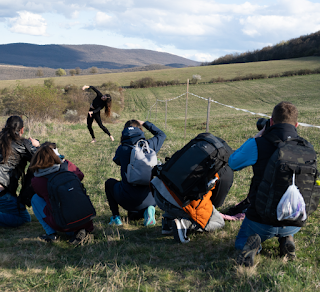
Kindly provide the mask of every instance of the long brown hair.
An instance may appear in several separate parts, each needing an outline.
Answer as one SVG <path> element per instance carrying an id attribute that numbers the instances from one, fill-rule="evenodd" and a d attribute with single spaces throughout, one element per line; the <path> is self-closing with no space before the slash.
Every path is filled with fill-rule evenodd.
<path id="1" fill-rule="evenodd" d="M 107 98 L 105 102 L 105 114 L 108 118 L 109 117 L 111 116 L 111 112 L 112 98 L 110 94 L 105 94 L 104 96 L 108 97 Z"/>
<path id="2" fill-rule="evenodd" d="M 34 172 L 35 172 L 40 169 L 43 169 L 51 167 L 56 164 L 61 164 L 61 160 L 53 151 L 54 147 L 55 149 L 57 144 L 49 142 L 44 142 L 40 147 L 34 155 L 31 160 L 30 165 L 30 169 Z"/>
<path id="3" fill-rule="evenodd" d="M 21 140 L 20 135 L 20 131 L 23 127 L 23 121 L 21 117 L 17 116 L 12 116 L 8 118 L 4 128 L 1 130 L 0 135 L 0 147 L 3 159 L 2 163 L 3 162 L 6 163 L 12 151 L 12 147 L 11 145 L 12 141 L 14 141 Z"/>

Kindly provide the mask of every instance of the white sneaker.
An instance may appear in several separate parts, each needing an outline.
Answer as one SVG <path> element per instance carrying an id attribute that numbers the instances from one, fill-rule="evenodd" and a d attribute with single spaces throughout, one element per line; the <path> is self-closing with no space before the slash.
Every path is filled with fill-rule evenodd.
<path id="1" fill-rule="evenodd" d="M 187 228 L 185 224 L 183 219 L 174 219 L 173 221 L 172 228 L 174 239 L 178 242 L 184 243 L 188 243 L 190 240 L 187 235 Z"/>

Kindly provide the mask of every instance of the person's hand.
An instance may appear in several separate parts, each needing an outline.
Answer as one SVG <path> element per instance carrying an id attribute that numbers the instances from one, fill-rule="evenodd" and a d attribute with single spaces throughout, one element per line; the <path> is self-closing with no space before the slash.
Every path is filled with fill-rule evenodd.
<path id="1" fill-rule="evenodd" d="M 88 112 L 90 117 L 92 117 L 93 111 L 90 111 Z"/>
<path id="2" fill-rule="evenodd" d="M 39 147 L 40 146 L 40 142 L 37 140 L 30 137 L 29 140 L 33 143 L 31 144 L 35 147 Z"/>
<path id="3" fill-rule="evenodd" d="M 264 127 L 252 138 L 257 138 L 262 136 L 265 130 L 265 125 Z"/>
<path id="4" fill-rule="evenodd" d="M 114 141 L 114 137 L 111 135 L 110 134 L 110 138 L 112 142 Z"/>
<path id="5" fill-rule="evenodd" d="M 82 88 L 82 90 L 88 89 L 90 87 L 86 85 L 85 84 Z"/>
<path id="6" fill-rule="evenodd" d="M 144 121 L 138 120 L 137 120 L 140 124 L 142 127 L 144 123 Z"/>

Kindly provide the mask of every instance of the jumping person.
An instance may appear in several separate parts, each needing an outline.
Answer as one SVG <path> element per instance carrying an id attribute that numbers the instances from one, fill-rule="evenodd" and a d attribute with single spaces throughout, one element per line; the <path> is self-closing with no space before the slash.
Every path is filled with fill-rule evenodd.
<path id="1" fill-rule="evenodd" d="M 18 182 L 23 173 L 26 166 L 27 162 L 31 160 L 32 156 L 40 145 L 38 141 L 32 138 L 26 139 L 22 138 L 24 131 L 23 120 L 18 116 L 12 116 L 8 118 L 5 126 L 0 133 L 0 215 L 0 227 L 17 227 L 27 222 L 31 221 L 30 215 L 24 205 L 18 202 L 16 191 L 18 187 Z"/>
<path id="2" fill-rule="evenodd" d="M 129 120 L 126 123 L 122 132 L 121 140 L 121 144 L 116 151 L 113 161 L 118 165 L 121 166 L 121 174 L 122 182 L 112 178 L 108 179 L 105 184 L 105 189 L 107 198 L 112 214 L 109 224 L 122 225 L 122 224 L 119 214 L 119 204 L 128 211 L 128 215 L 132 214 L 135 219 L 144 218 L 144 226 L 155 225 L 155 209 L 156 203 L 148 185 L 135 185 L 128 183 L 126 173 L 129 162 L 133 144 L 134 145 L 141 139 L 145 140 L 145 136 L 142 129 L 142 125 L 155 136 L 147 140 L 150 148 L 157 152 L 159 151 L 166 137 L 165 133 L 148 121 L 145 122 L 137 120 Z"/>
<path id="3" fill-rule="evenodd" d="M 59 226 L 55 222 L 49 197 L 49 194 L 47 185 L 48 179 L 47 175 L 60 171 L 60 169 L 63 162 L 67 165 L 66 170 L 70 171 L 76 174 L 79 179 L 82 180 L 84 175 L 79 168 L 59 154 L 58 150 L 55 143 L 45 142 L 41 146 L 32 159 L 30 165 L 30 169 L 35 172 L 31 182 L 34 190 L 36 194 L 31 198 L 31 204 L 35 215 L 46 232 L 46 234 L 40 236 L 39 238 L 49 242 L 57 240 L 57 231 L 63 232 L 67 232 L 72 236 L 69 242 L 70 244 L 77 245 L 94 229 L 92 220 L 77 228 L 63 229 Z M 75 206 L 78 204 L 75 201 Z"/>
<path id="4" fill-rule="evenodd" d="M 89 131 L 92 138 L 92 139 L 91 143 L 95 143 L 96 141 L 92 125 L 94 119 L 97 122 L 99 126 L 105 133 L 109 135 L 111 141 L 114 141 L 114 139 L 112 135 L 111 135 L 109 131 L 102 123 L 100 115 L 100 109 L 101 111 L 104 107 L 105 109 L 105 115 L 109 117 L 110 117 L 111 111 L 111 104 L 112 100 L 110 95 L 108 94 L 104 95 L 98 90 L 95 87 L 91 86 L 84 85 L 81 90 L 89 89 L 89 88 L 93 90 L 97 95 L 90 106 L 88 113 L 87 120 L 87 126 Z"/>

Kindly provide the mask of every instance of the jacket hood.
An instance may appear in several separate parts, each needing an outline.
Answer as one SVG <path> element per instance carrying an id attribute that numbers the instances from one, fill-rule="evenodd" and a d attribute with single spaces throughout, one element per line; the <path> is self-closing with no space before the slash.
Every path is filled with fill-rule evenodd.
<path id="1" fill-rule="evenodd" d="M 145 136 L 143 131 L 136 127 L 127 127 L 129 128 L 125 128 L 122 132 L 122 138 L 121 143 L 135 144 L 138 140 L 143 139 L 145 139 Z"/>
<path id="2" fill-rule="evenodd" d="M 271 132 L 276 135 L 283 141 L 287 140 L 288 138 L 297 137 L 298 135 L 296 127 L 290 124 L 284 123 L 280 123 L 272 126 L 265 131 L 265 134 Z"/>

